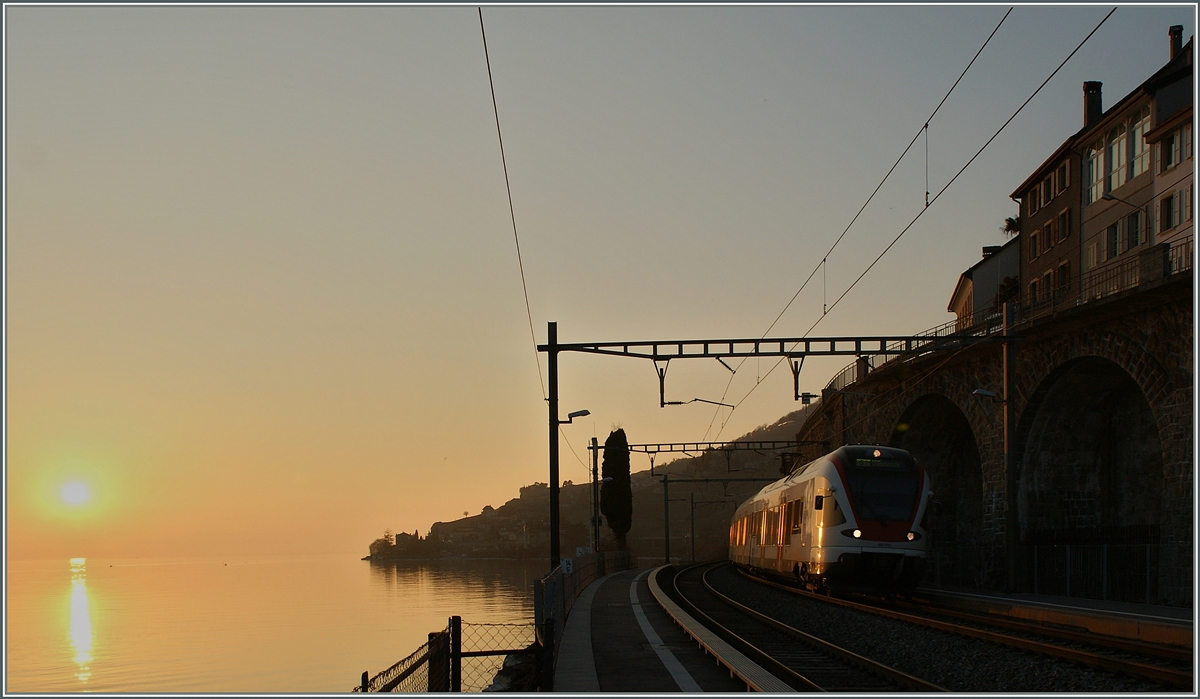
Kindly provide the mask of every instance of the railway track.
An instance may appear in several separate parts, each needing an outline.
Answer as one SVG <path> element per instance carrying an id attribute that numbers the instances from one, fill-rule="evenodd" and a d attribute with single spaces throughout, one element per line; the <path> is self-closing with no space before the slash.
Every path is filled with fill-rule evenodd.
<path id="1" fill-rule="evenodd" d="M 895 604 L 873 599 L 868 603 L 819 595 L 790 586 L 748 575 L 739 570 L 740 574 L 750 580 L 800 596 L 994 643 L 1135 677 L 1147 679 L 1172 687 L 1189 690 L 1193 689 L 1192 654 L 1189 650 L 1041 625 L 1012 618 L 966 612 L 938 607 L 918 599 Z M 900 611 L 897 606 L 902 606 L 909 611 Z"/>
<path id="2" fill-rule="evenodd" d="M 709 570 L 720 564 L 701 564 L 680 570 L 670 581 L 661 581 L 676 603 L 684 607 L 690 615 L 743 654 L 769 671 L 796 691 L 875 692 L 910 690 L 932 692 L 946 691 L 939 687 L 843 649 L 791 627 L 738 603 L 717 591 L 704 579 Z"/>

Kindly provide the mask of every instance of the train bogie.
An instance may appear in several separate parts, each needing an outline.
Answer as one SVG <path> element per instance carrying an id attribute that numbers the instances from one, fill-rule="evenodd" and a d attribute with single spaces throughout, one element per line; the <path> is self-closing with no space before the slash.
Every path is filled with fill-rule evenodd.
<path id="1" fill-rule="evenodd" d="M 766 487 L 736 510 L 730 526 L 730 560 L 744 568 L 770 575 L 795 579 L 813 589 L 899 591 L 915 589 L 924 571 L 927 539 L 921 523 L 932 492 L 927 474 L 906 451 L 880 446 L 848 445 L 798 468 L 786 477 Z"/>

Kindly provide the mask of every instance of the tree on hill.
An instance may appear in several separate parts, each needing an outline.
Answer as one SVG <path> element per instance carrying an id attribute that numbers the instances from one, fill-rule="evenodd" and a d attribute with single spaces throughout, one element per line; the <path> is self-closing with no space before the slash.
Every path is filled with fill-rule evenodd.
<path id="1" fill-rule="evenodd" d="M 608 525 L 616 537 L 621 550 L 627 549 L 626 536 L 632 525 L 632 505 L 633 501 L 630 483 L 630 453 L 627 439 L 623 429 L 618 429 L 610 433 L 605 442 L 602 469 L 602 478 L 613 480 L 604 482 L 601 488 L 601 498 L 600 507 Z"/>

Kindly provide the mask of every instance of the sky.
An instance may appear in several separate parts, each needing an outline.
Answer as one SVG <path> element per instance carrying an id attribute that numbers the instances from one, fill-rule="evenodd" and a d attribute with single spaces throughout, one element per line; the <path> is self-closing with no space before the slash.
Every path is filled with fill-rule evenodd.
<path id="1" fill-rule="evenodd" d="M 1195 6 L 1122 6 L 833 310 L 822 313 L 925 206 L 925 190 L 938 193 L 1112 7 L 1017 5 L 933 120 L 928 117 L 1007 11 L 1005 6 L 817 7 L 483 7 L 483 17 L 512 199 L 511 215 L 476 7 L 106 7 L 5 5 L 6 543 L 9 558 L 358 552 L 386 528 L 411 532 L 516 498 L 519 486 L 548 479 L 544 358 L 533 350 L 556 320 L 561 342 L 760 337 L 912 334 L 950 320 L 946 307 L 959 274 L 979 259 L 981 247 L 1006 242 L 999 226 L 1018 211 L 1008 195 L 1082 124 L 1082 81 L 1101 80 L 1107 108 L 1168 61 L 1168 26 L 1194 34 Z M 737 403 L 735 411 L 700 402 L 660 409 L 653 365 L 645 360 L 565 354 L 560 357 L 560 414 L 586 408 L 592 415 L 563 427 L 561 478 L 586 481 L 587 441 L 620 425 L 634 443 L 731 439 L 795 410 L 791 373 L 771 359 L 747 360 L 734 375 L 715 361 L 674 361 L 667 375 L 666 398 Z M 930 126 L 831 254 L 826 253 L 927 119 Z M 847 360 L 806 361 L 800 389 L 817 393 Z M 513 229 L 514 217 L 529 304 L 527 312 Z"/>

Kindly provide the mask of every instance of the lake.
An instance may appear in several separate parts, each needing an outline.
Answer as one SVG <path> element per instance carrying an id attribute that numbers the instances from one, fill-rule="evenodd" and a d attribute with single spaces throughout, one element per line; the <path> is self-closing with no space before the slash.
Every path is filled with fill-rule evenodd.
<path id="1" fill-rule="evenodd" d="M 428 632 L 445 629 L 449 615 L 460 615 L 466 623 L 532 623 L 532 582 L 546 573 L 545 561 L 478 561 L 454 560 L 377 565 L 346 556 L 161 559 L 90 559 L 11 561 L 7 567 L 7 692 L 271 692 L 304 693 L 346 692 L 357 685 L 363 670 L 376 674 L 425 643 Z"/>

